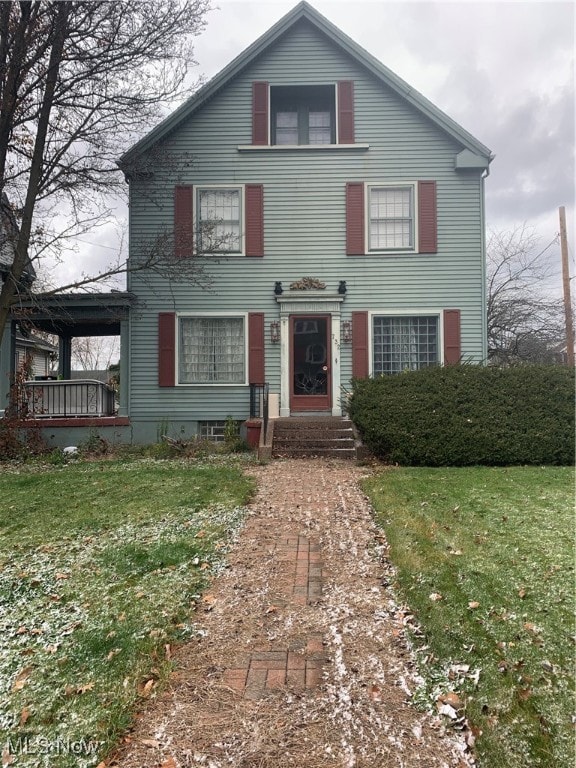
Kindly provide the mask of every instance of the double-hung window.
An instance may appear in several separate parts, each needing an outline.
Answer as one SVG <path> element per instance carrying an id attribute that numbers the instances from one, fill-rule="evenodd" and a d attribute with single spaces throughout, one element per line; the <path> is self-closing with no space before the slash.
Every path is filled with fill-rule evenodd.
<path id="1" fill-rule="evenodd" d="M 369 212 L 368 229 L 369 251 L 410 250 L 415 250 L 415 218 L 414 185 L 409 185 L 401 186 L 368 186 L 368 208 Z"/>
<path id="2" fill-rule="evenodd" d="M 335 86 L 273 86 L 270 91 L 272 119 L 272 143 L 278 145 L 307 145 L 332 144 L 336 141 L 335 118 Z"/>
<path id="3" fill-rule="evenodd" d="M 198 187 L 196 191 L 196 220 L 197 242 L 199 251 L 203 253 L 242 253 L 242 210 L 243 204 L 241 187 L 220 187 L 206 188 Z"/>
<path id="4" fill-rule="evenodd" d="M 439 354 L 439 317 L 435 315 L 400 316 L 375 315 L 372 320 L 373 376 L 399 373 L 406 370 L 414 370 L 438 365 L 440 361 Z"/>
<path id="5" fill-rule="evenodd" d="M 246 384 L 246 333 L 244 316 L 185 316 L 179 318 L 178 360 L 179 372 L 178 380 L 180 384 Z"/>

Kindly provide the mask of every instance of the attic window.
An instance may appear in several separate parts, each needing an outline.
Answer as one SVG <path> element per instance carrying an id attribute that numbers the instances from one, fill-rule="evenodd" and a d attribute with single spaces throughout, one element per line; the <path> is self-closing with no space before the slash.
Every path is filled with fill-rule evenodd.
<path id="1" fill-rule="evenodd" d="M 271 117 L 272 123 L 271 127 L 272 143 L 278 145 L 301 145 L 332 144 L 336 143 L 335 116 L 335 86 L 274 86 L 270 88 Z"/>

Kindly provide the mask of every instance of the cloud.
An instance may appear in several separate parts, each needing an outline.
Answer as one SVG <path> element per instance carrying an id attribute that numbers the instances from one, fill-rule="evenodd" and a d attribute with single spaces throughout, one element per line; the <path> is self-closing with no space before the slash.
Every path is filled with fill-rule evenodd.
<path id="1" fill-rule="evenodd" d="M 490 206 L 498 216 L 526 220 L 551 207 L 574 204 L 574 153 L 572 140 L 574 136 L 574 96 L 565 88 L 549 96 L 536 94 L 513 106 L 495 122 L 491 140 L 492 146 L 497 155 L 491 181 Z"/>

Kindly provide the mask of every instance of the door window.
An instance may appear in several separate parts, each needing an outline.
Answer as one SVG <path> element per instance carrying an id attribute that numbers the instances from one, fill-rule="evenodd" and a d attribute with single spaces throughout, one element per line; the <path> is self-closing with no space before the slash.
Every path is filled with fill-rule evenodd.
<path id="1" fill-rule="evenodd" d="M 308 320 L 296 321 L 294 325 L 293 344 L 293 389 L 294 395 L 328 395 L 327 338 L 327 318 L 317 318 L 312 321 Z"/>

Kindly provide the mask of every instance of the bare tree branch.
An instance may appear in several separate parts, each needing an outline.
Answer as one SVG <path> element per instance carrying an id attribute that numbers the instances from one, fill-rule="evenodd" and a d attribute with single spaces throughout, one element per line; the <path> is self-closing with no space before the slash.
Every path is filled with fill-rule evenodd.
<path id="1" fill-rule="evenodd" d="M 193 62 L 193 37 L 202 31 L 211 0 L 164 0 L 153 7 L 143 0 L 125 0 L 115 3 L 104 0 L 25 0 L 0 2 L 0 195 L 7 193 L 20 227 L 14 238 L 15 261 L 4 279 L 0 296 L 0 336 L 3 332 L 11 307 L 28 289 L 22 279 L 33 260 L 39 266 L 60 235 L 72 236 L 110 215 L 110 194 L 125 194 L 123 177 L 116 164 L 117 158 L 162 116 L 162 111 L 190 94 L 194 85 L 186 86 L 185 79 Z M 164 268 L 172 269 L 164 240 L 148 245 L 144 266 L 129 264 L 121 258 L 97 275 L 85 275 L 76 283 L 53 290 L 92 286 L 98 281 L 132 269 L 161 268 L 161 261 L 168 259 Z M 50 232 L 54 206 L 66 213 L 67 222 L 61 225 L 62 232 Z M 191 278 L 205 281 L 197 259 L 190 259 L 188 270 Z M 154 258 L 149 250 L 156 248 Z"/>
<path id="2" fill-rule="evenodd" d="M 549 249 L 558 243 L 557 237 L 543 249 L 539 248 L 537 238 L 529 228 L 522 226 L 510 231 L 492 232 L 487 245 L 487 320 L 489 361 L 496 364 L 507 365 L 519 363 L 548 363 L 558 361 L 559 353 L 564 336 L 561 299 L 552 295 L 545 287 L 553 275 L 554 270 L 547 256 Z"/>

